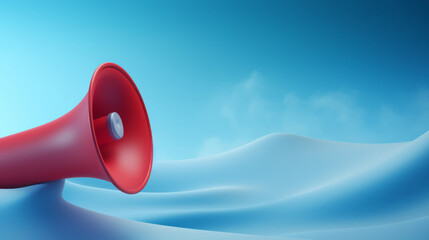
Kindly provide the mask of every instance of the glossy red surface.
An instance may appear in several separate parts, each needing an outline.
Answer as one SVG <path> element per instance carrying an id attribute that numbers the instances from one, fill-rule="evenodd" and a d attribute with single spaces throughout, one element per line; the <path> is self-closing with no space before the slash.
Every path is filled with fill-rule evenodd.
<path id="1" fill-rule="evenodd" d="M 116 112 L 121 116 L 124 127 L 124 138 L 105 144 L 97 144 L 101 158 L 113 184 L 122 191 L 130 193 L 139 192 L 147 182 L 149 177 L 152 165 L 153 147 L 150 125 L 145 106 L 137 88 L 131 78 L 122 68 L 115 64 L 107 63 L 100 66 L 95 72 L 92 79 L 89 93 L 90 115 L 92 120 L 103 117 L 112 112 Z M 97 136 L 94 140 L 98 141 Z"/>
<path id="2" fill-rule="evenodd" d="M 78 105 L 68 113 L 57 119 L 41 126 L 0 139 L 0 188 L 11 188 L 24 186 L 71 177 L 91 177 L 103 179 L 111 182 L 120 190 L 127 193 L 136 193 L 142 190 L 148 180 L 152 166 L 153 150 L 152 136 L 148 116 L 142 99 L 138 90 L 129 75 L 118 65 L 111 63 L 105 63 L 98 67 L 93 75 L 88 93 Z M 122 118 L 125 133 L 123 139 L 99 145 L 94 127 L 94 120 L 104 116 L 111 112 L 118 112 Z"/>

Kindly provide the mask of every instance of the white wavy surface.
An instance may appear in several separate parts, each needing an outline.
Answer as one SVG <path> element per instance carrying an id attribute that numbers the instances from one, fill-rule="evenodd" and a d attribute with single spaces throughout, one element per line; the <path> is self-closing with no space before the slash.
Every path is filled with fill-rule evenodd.
<path id="1" fill-rule="evenodd" d="M 116 235 L 123 239 L 245 239 L 271 237 L 306 239 L 428 239 L 429 207 L 429 132 L 412 142 L 385 144 L 359 144 L 332 142 L 284 134 L 272 134 L 235 150 L 206 158 L 155 162 L 149 183 L 142 193 L 134 195 L 127 195 L 115 190 L 78 184 L 67 180 L 63 196 L 66 201 L 61 199 L 62 181 L 11 190 L 0 190 L 1 233 L 7 233 L 11 236 L 18 233 L 25 237 L 27 233 L 17 231 L 22 224 L 35 231 L 33 236 L 46 236 L 54 238 L 69 232 L 74 240 L 71 228 L 81 232 L 80 239 L 89 236 L 113 240 Z M 68 202 L 79 206 L 105 215 L 78 208 Z M 89 231 L 77 230 L 80 226 Z"/>

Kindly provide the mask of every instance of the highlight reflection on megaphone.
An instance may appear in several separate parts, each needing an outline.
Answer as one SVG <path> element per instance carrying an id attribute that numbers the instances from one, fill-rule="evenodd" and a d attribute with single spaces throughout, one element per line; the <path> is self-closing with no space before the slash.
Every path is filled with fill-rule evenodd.
<path id="1" fill-rule="evenodd" d="M 151 130 L 148 116 L 144 103 L 136 86 L 130 76 L 118 65 L 111 63 L 104 63 L 97 68 L 92 77 L 88 93 L 76 107 L 62 117 L 41 126 L 0 139 L 0 188 L 14 188 L 66 178 L 79 177 L 91 177 L 106 180 L 113 183 L 120 190 L 126 193 L 136 193 L 142 190 L 146 184 L 150 175 L 153 157 L 153 146 Z"/>

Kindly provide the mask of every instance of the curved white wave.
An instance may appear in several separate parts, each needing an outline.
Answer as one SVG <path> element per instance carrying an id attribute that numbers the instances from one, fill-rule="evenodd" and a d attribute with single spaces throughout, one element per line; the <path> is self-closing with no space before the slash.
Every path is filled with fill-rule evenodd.
<path id="1" fill-rule="evenodd" d="M 113 219 L 121 222 L 122 229 L 128 229 L 128 238 L 149 234 L 152 230 L 155 237 L 158 228 L 168 228 L 172 237 L 191 239 L 195 236 L 206 239 L 222 233 L 206 232 L 200 230 L 310 239 L 342 239 L 351 234 L 357 239 L 361 237 L 377 239 L 385 237 L 392 239 L 403 239 L 402 231 L 409 229 L 408 238 L 425 239 L 429 231 L 425 226 L 429 221 L 429 192 L 427 185 L 429 178 L 429 132 L 414 141 L 402 143 L 382 144 L 360 144 L 325 141 L 285 134 L 272 134 L 232 151 L 210 157 L 173 161 L 154 161 L 151 179 L 143 192 L 135 195 L 126 195 L 116 190 L 86 186 L 67 180 L 63 196 L 67 201 L 84 208 L 121 218 L 113 218 L 101 215 L 100 219 Z M 44 191 L 49 193 L 39 194 L 40 189 L 55 183 L 49 183 L 22 189 L 0 190 L 0 212 L 3 206 L 16 206 L 20 201 L 61 196 L 61 190 Z M 217 235 L 215 239 L 230 238 L 251 238 L 250 235 L 228 235 Z M 39 189 L 32 195 L 30 189 Z M 68 202 L 56 200 L 67 206 Z M 141 222 L 129 221 L 123 219 L 137 220 Z M 169 228 L 163 225 L 183 228 Z M 32 218 L 37 219 L 37 211 Z M 119 228 L 111 226 L 112 231 Z M 0 222 L 6 218 L 0 216 Z M 18 208 L 18 212 L 26 212 Z M 142 228 L 146 231 L 134 230 Z"/>

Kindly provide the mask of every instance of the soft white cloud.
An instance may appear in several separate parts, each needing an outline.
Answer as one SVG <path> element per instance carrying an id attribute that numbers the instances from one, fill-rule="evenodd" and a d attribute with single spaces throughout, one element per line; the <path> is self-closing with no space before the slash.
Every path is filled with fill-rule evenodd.
<path id="1" fill-rule="evenodd" d="M 416 94 L 416 98 L 417 108 L 421 109 L 422 110 L 426 112 L 424 113 L 429 113 L 429 89 L 420 89 L 418 93 Z"/>
<path id="2" fill-rule="evenodd" d="M 219 138 L 215 137 L 210 137 L 204 141 L 199 153 L 198 152 L 198 156 L 204 156 L 213 155 L 224 151 L 226 146 L 224 146 L 224 144 Z"/>
<path id="3" fill-rule="evenodd" d="M 283 100 L 283 106 L 279 107 L 278 113 L 281 117 L 282 127 L 281 131 L 314 137 L 333 139 L 337 139 L 338 131 L 342 134 L 355 134 L 355 130 L 364 124 L 363 120 L 366 113 L 359 105 L 356 100 L 355 94 L 348 94 L 338 91 L 321 94 L 316 94 L 306 98 L 297 96 L 293 93 L 285 93 Z"/>
<path id="4" fill-rule="evenodd" d="M 359 120 L 361 117 L 362 111 L 356 103 L 354 97 L 349 94 L 345 94 L 341 92 L 332 92 L 312 97 L 309 102 L 310 106 L 310 109 L 312 109 L 316 112 L 319 111 L 329 115 L 339 122 L 345 123 L 346 122 Z"/>
<path id="5" fill-rule="evenodd" d="M 322 93 L 317 93 L 304 97 L 286 89 L 283 93 L 283 97 L 272 96 L 273 92 L 260 73 L 254 71 L 244 80 L 215 100 L 219 115 L 225 122 L 225 127 L 230 133 L 229 137 L 225 137 L 225 134 L 208 138 L 202 145 L 199 155 L 203 156 L 222 152 L 241 145 L 268 134 L 276 132 L 284 132 L 318 138 L 340 141 L 361 142 L 377 142 L 410 140 L 425 131 L 425 127 L 429 127 L 429 91 L 422 90 L 412 95 L 405 105 L 411 107 L 404 109 L 385 103 L 379 103 L 368 108 L 359 101 L 362 97 L 358 92 L 347 92 L 339 90 Z M 411 125 L 413 129 L 408 135 L 404 134 Z"/>
<path id="6" fill-rule="evenodd" d="M 218 102 L 221 116 L 229 120 L 234 124 L 242 124 L 243 118 L 247 119 L 255 117 L 255 115 L 266 116 L 272 114 L 268 110 L 270 106 L 270 102 L 262 96 L 265 89 L 265 86 L 262 78 L 257 71 L 253 71 L 248 78 L 234 86 L 231 91 L 230 91 L 225 94 L 221 95 Z"/>

